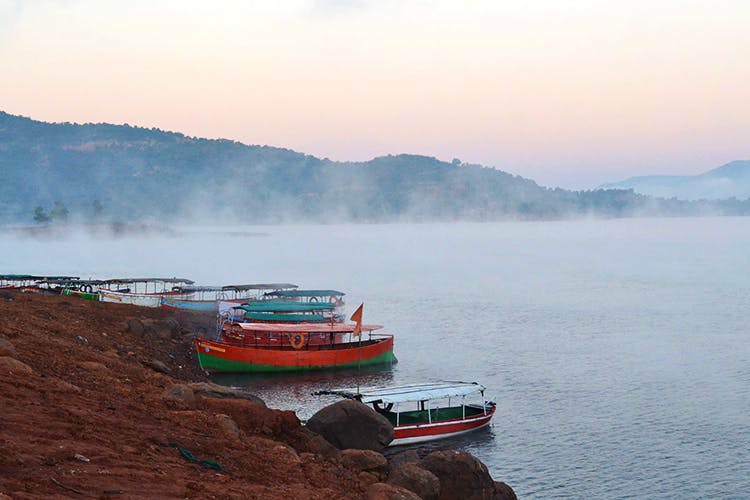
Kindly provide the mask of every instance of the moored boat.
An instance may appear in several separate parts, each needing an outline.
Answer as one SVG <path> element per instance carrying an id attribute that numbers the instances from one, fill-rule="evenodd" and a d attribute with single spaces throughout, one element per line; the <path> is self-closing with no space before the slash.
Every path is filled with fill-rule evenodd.
<path id="1" fill-rule="evenodd" d="M 314 290 L 304 289 L 296 289 L 294 290 L 275 290 L 264 294 L 264 298 L 272 300 L 281 300 L 301 302 L 320 303 L 327 302 L 333 304 L 337 307 L 341 307 L 345 305 L 343 297 L 346 293 L 335 290 L 325 289 L 324 290 L 318 289 Z"/>
<path id="2" fill-rule="evenodd" d="M 476 383 L 458 382 L 438 382 L 376 388 L 344 389 L 317 392 L 317 394 L 333 394 L 371 404 L 376 411 L 386 417 L 394 428 L 394 438 L 389 446 L 394 446 L 418 443 L 461 435 L 488 426 L 496 410 L 496 403 L 484 399 L 485 387 Z"/>
<path id="3" fill-rule="evenodd" d="M 233 309 L 235 314 L 239 311 L 243 312 L 243 319 L 253 322 L 263 322 L 272 323 L 276 322 L 289 323 L 304 323 L 342 322 L 344 317 L 336 313 L 337 305 L 329 302 L 301 302 L 279 301 L 257 301 L 243 304 Z"/>
<path id="4" fill-rule="evenodd" d="M 73 276 L 44 276 L 16 274 L 5 274 L 0 276 L 0 288 L 15 289 L 25 293 L 60 293 L 60 288 L 54 284 L 60 281 L 74 281 L 79 279 L 79 277 Z"/>
<path id="5" fill-rule="evenodd" d="M 219 287 L 211 286 L 182 286 L 179 291 L 183 293 L 186 297 L 163 296 L 160 303 L 161 307 L 165 309 L 181 309 L 197 311 L 218 311 L 220 302 L 230 302 L 238 304 L 243 302 L 260 300 L 267 291 L 295 289 L 297 285 L 286 283 L 269 283 L 263 284 L 228 285 Z"/>
<path id="6" fill-rule="evenodd" d="M 254 372 L 299 371 L 365 366 L 366 365 L 397 362 L 393 352 L 393 336 L 389 334 L 372 334 L 383 327 L 378 325 L 302 323 L 298 324 L 232 323 L 229 328 L 225 327 L 218 340 L 196 339 L 195 344 L 201 369 L 211 372 Z M 367 339 L 362 337 L 367 333 Z"/>
<path id="7" fill-rule="evenodd" d="M 179 290 L 185 286 L 194 284 L 192 280 L 181 278 L 130 278 L 126 279 L 107 279 L 99 290 L 99 297 L 101 301 L 135 305 L 147 307 L 159 307 L 163 296 L 182 297 L 186 298 L 190 295 L 183 293 Z"/>

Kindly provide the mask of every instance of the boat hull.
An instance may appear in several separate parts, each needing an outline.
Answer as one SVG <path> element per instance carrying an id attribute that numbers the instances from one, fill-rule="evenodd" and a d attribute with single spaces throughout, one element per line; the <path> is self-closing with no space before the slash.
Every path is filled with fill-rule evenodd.
<path id="1" fill-rule="evenodd" d="M 98 292 L 82 292 L 82 291 L 66 289 L 61 293 L 64 295 L 77 297 L 86 300 L 99 301 L 99 296 Z"/>
<path id="2" fill-rule="evenodd" d="M 394 427 L 394 439 L 388 446 L 396 446 L 413 444 L 448 438 L 457 436 L 480 429 L 489 425 L 495 411 L 495 406 L 493 405 L 487 408 L 487 413 L 477 415 L 463 419 L 455 419 L 421 424 L 399 425 Z"/>
<path id="3" fill-rule="evenodd" d="M 152 294 L 146 293 L 121 292 L 110 290 L 99 289 L 99 301 L 108 302 L 135 305 L 145 307 L 160 308 L 161 300 L 163 296 L 175 295 L 171 292 L 157 293 Z"/>
<path id="4" fill-rule="evenodd" d="M 210 372 L 283 372 L 317 370 L 337 368 L 345 368 L 397 362 L 393 352 L 393 337 L 385 337 L 359 347 L 359 343 L 339 344 L 333 349 L 283 349 L 240 347 L 199 338 L 195 342 L 196 350 L 201 368 Z"/>
<path id="5" fill-rule="evenodd" d="M 216 300 L 205 301 L 185 300 L 167 297 L 162 297 L 160 303 L 161 308 L 169 310 L 186 310 L 208 312 L 214 312 L 218 311 L 218 301 Z"/>

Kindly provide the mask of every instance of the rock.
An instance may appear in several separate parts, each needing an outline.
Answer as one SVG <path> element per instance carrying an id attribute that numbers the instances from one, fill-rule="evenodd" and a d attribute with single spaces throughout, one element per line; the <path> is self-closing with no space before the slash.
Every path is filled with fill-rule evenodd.
<path id="1" fill-rule="evenodd" d="M 86 463 L 90 463 L 90 459 L 80 454 L 76 454 L 72 457 L 75 459 Z"/>
<path id="2" fill-rule="evenodd" d="M 12 292 L 8 290 L 1 290 L 0 288 L 0 299 L 9 300 L 13 300 L 14 297 Z"/>
<path id="3" fill-rule="evenodd" d="M 419 466 L 413 462 L 408 462 L 403 464 L 391 472 L 387 482 L 391 484 L 405 488 L 413 492 L 425 500 L 438 500 L 440 493 L 440 480 L 431 472 Z"/>
<path id="4" fill-rule="evenodd" d="M 351 400 L 344 400 L 325 407 L 312 416 L 307 423 L 307 428 L 321 435 L 333 445 L 342 450 L 350 448 L 381 451 L 392 441 L 394 434 L 393 427 L 387 419 L 362 403 Z"/>
<path id="5" fill-rule="evenodd" d="M 232 438 L 237 439 L 240 437 L 240 432 L 239 428 L 237 424 L 229 415 L 221 414 L 217 414 L 216 416 L 218 424 L 217 423 L 218 428 L 222 430 L 225 434 Z"/>
<path id="6" fill-rule="evenodd" d="M 489 499 L 493 498 L 495 490 L 495 484 L 486 467 L 480 460 L 468 453 L 454 450 L 433 451 L 418 464 L 423 468 L 433 473 L 440 480 L 440 500 L 459 498 L 470 500 Z"/>
<path id="7" fill-rule="evenodd" d="M 83 336 L 79 335 L 75 337 L 75 341 L 80 344 L 83 345 L 88 344 L 89 342 L 87 338 Z"/>
<path id="8" fill-rule="evenodd" d="M 301 460 L 299 456 L 295 450 L 289 446 L 282 444 L 277 444 L 272 449 L 273 456 L 277 459 L 277 462 L 289 465 L 297 465 L 301 464 Z"/>
<path id="9" fill-rule="evenodd" d="M 214 398 L 241 399 L 245 399 L 265 407 L 266 405 L 262 399 L 246 391 L 227 387 L 212 383 L 203 382 L 202 382 L 188 384 L 195 394 L 197 396 L 209 398 Z"/>
<path id="10" fill-rule="evenodd" d="M 500 500 L 517 500 L 517 497 L 514 491 L 510 486 L 503 482 L 495 481 L 495 489 L 493 499 Z"/>
<path id="11" fill-rule="evenodd" d="M 302 448 L 306 451 L 323 457 L 327 459 L 335 459 L 340 457 L 341 451 L 326 440 L 321 436 L 303 428 L 302 430 L 309 434 L 306 439 Z"/>
<path id="12" fill-rule="evenodd" d="M 90 361 L 78 362 L 78 366 L 86 370 L 91 371 L 105 371 L 109 369 L 103 364 L 96 362 Z"/>
<path id="13" fill-rule="evenodd" d="M 374 483 L 367 488 L 366 493 L 366 500 L 420 500 L 420 497 L 411 491 L 401 487 L 385 483 Z M 455 498 L 461 498 L 460 496 Z"/>
<path id="14" fill-rule="evenodd" d="M 364 471 L 376 474 L 379 478 L 384 476 L 388 465 L 387 459 L 381 454 L 372 450 L 362 449 L 346 449 L 341 452 L 341 459 L 342 463 L 346 468 L 357 471 Z"/>
<path id="15" fill-rule="evenodd" d="M 181 326 L 179 322 L 173 318 L 169 318 L 163 323 L 172 336 L 178 336 L 181 332 Z"/>
<path id="16" fill-rule="evenodd" d="M 171 371 L 167 365 L 162 362 L 158 360 L 151 360 L 143 363 L 147 366 L 158 372 L 165 374 L 170 374 Z"/>
<path id="17" fill-rule="evenodd" d="M 127 320 L 126 331 L 127 332 L 139 335 L 143 335 L 145 331 L 145 327 L 142 321 L 138 319 L 131 318 Z"/>
<path id="18" fill-rule="evenodd" d="M 402 465 L 406 463 L 419 463 L 423 457 L 419 455 L 416 449 L 411 449 L 392 455 L 388 457 L 389 465 L 389 471 L 393 471 Z"/>
<path id="19" fill-rule="evenodd" d="M 0 337 L 0 356 L 5 356 L 14 357 L 18 354 L 13 344 L 7 339 L 3 337 Z"/>
<path id="20" fill-rule="evenodd" d="M 185 384 L 175 384 L 165 390 L 164 395 L 167 399 L 170 399 L 184 402 L 191 407 L 195 407 L 196 400 L 193 392 L 191 388 Z"/>
<path id="21" fill-rule="evenodd" d="M 0 359 L 0 373 L 7 373 L 13 375 L 24 375 L 33 373 L 32 368 L 24 363 L 14 358 L 6 356 L 2 356 Z"/>

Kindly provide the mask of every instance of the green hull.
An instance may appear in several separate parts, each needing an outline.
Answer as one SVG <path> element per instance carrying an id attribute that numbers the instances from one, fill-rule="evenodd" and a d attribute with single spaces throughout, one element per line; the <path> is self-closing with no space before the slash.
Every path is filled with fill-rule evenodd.
<path id="1" fill-rule="evenodd" d="M 87 300 L 99 301 L 99 293 L 94 293 L 84 292 L 69 290 L 64 290 L 62 295 L 74 296 L 82 299 Z"/>
<path id="2" fill-rule="evenodd" d="M 229 373 L 252 372 L 284 372 L 307 371 L 328 369 L 353 368 L 360 366 L 391 363 L 396 363 L 397 359 L 391 350 L 379 356 L 357 362 L 314 366 L 285 366 L 258 364 L 229 360 L 209 355 L 197 350 L 199 363 L 202 369 L 211 372 L 224 372 Z"/>

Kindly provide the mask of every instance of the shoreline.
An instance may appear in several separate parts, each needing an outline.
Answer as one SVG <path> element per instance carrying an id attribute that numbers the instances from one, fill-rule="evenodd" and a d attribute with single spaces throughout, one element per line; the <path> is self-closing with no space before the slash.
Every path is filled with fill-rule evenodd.
<path id="1" fill-rule="evenodd" d="M 4 452 L 0 457 L 0 498 L 37 498 L 55 495 L 109 498 L 163 497 L 312 498 L 372 498 L 373 491 L 398 487 L 384 484 L 387 472 L 372 473 L 359 470 L 344 458 L 351 449 L 341 453 L 302 425 L 294 412 L 266 408 L 259 399 L 207 383 L 208 378 L 197 365 L 192 340 L 195 331 L 212 328 L 213 316 L 81 300 L 73 297 L 12 292 L 0 295 L 0 391 L 3 411 L 0 438 Z"/>

